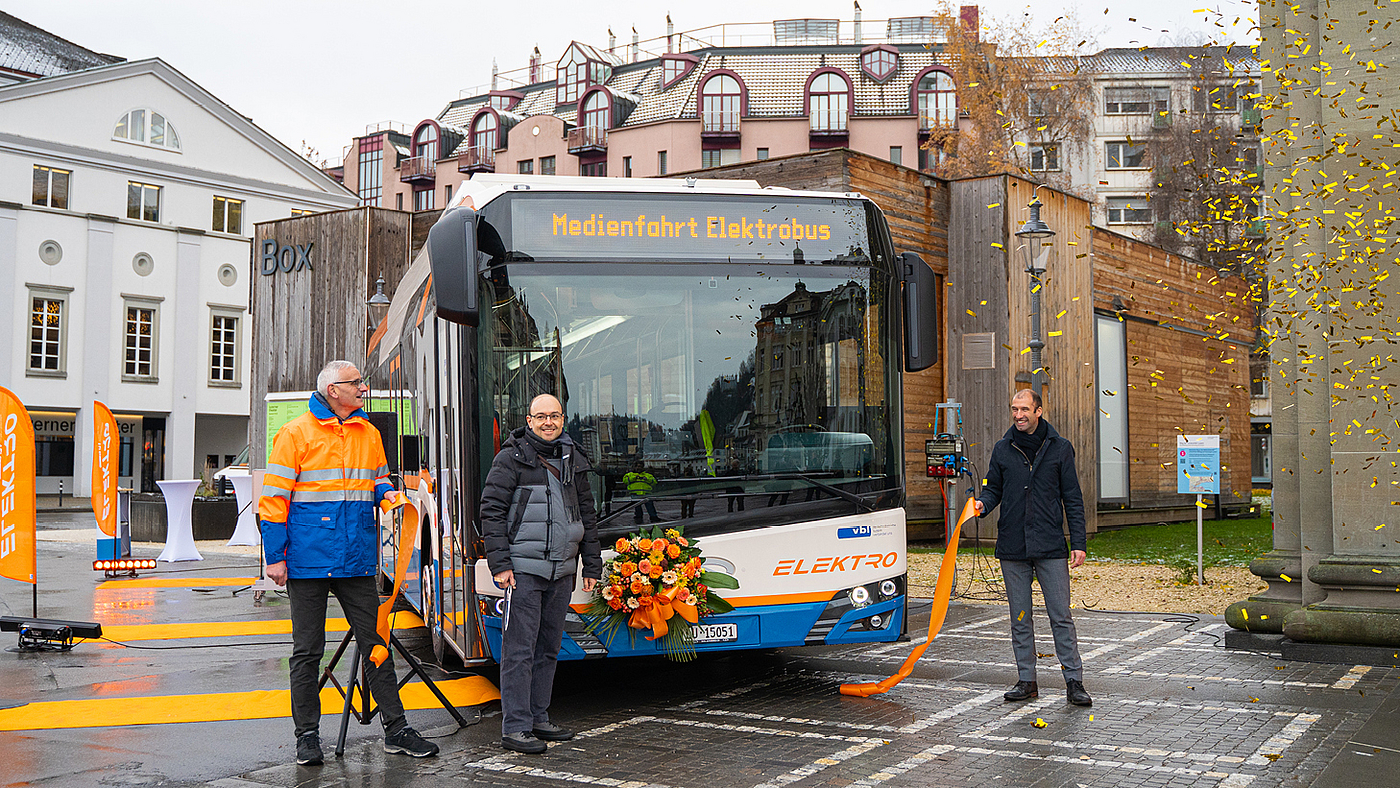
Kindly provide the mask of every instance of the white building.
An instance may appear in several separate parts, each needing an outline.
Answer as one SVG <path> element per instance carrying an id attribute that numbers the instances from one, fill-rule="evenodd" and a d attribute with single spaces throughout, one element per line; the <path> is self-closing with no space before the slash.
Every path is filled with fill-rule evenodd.
<path id="1" fill-rule="evenodd" d="M 325 174 L 162 60 L 114 63 L 0 85 L 0 286 L 9 281 L 9 305 L 0 321 L 0 384 L 14 391 L 35 417 L 40 492 L 90 492 L 93 400 L 103 401 L 117 414 L 121 427 L 120 486 L 152 491 L 158 478 L 194 478 L 209 464 L 224 464 L 245 447 L 250 401 L 248 371 L 250 327 L 246 315 L 253 269 L 250 244 L 254 223 L 292 215 L 355 206 L 355 197 Z"/>

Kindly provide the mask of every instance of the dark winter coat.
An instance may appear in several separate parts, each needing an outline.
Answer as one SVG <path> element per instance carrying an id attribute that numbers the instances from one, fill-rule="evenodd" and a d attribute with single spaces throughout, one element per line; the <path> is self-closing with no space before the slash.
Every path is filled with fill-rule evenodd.
<path id="1" fill-rule="evenodd" d="M 984 504 L 984 517 L 996 506 L 1001 505 L 995 554 L 998 559 L 1027 560 L 1068 557 L 1063 525 L 1068 518 L 1070 548 L 1085 552 L 1087 543 L 1083 497 L 1076 471 L 1073 445 L 1046 422 L 1049 431 L 1035 457 L 1028 457 L 1012 440 L 1014 426 L 995 444 L 979 500 Z"/>
<path id="2" fill-rule="evenodd" d="M 561 436 L 562 456 L 555 461 L 561 477 L 555 478 L 521 427 L 511 433 L 494 459 L 485 481 L 480 510 L 488 566 L 493 575 L 509 570 L 555 580 L 575 572 L 576 558 L 582 557 L 584 578 L 601 579 L 602 570 L 601 550 L 596 527 L 597 518 L 587 477 L 590 463 L 566 435 Z"/>

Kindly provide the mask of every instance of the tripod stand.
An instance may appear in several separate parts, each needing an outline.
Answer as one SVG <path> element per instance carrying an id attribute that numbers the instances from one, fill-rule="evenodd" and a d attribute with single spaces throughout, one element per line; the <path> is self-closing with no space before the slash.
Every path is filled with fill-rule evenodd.
<path id="1" fill-rule="evenodd" d="M 329 681 L 345 699 L 340 722 L 339 733 L 335 753 L 337 757 L 343 756 L 349 721 L 352 715 L 361 725 L 368 725 L 381 710 L 367 690 L 367 661 L 361 658 L 360 646 L 357 642 L 352 653 L 350 678 L 343 687 L 333 673 L 340 659 L 350 645 L 353 638 L 353 632 L 348 630 L 323 672 L 317 686 L 319 692 Z M 398 652 L 409 667 L 409 672 L 397 682 L 400 690 L 416 675 L 462 728 L 470 724 L 440 690 L 424 670 L 421 662 L 412 656 L 399 640 L 396 634 L 390 633 L 389 646 Z M 356 710 L 353 702 L 356 689 L 359 690 L 363 708 Z"/>

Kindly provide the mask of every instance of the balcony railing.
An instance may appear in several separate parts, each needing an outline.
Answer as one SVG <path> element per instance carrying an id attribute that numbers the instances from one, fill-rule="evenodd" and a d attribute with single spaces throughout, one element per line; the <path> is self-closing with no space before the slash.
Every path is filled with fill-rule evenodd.
<path id="1" fill-rule="evenodd" d="M 607 129 L 596 126 L 582 126 L 570 130 L 568 136 L 568 152 L 573 153 L 603 152 L 607 150 Z"/>
<path id="2" fill-rule="evenodd" d="M 430 181 L 435 179 L 436 162 L 427 156 L 422 156 L 404 159 L 400 165 L 400 180 L 403 182 Z"/>
<path id="3" fill-rule="evenodd" d="M 936 108 L 924 111 L 920 115 L 920 131 L 927 131 L 935 129 L 949 129 L 957 127 L 958 114 L 956 108 Z"/>
<path id="4" fill-rule="evenodd" d="M 485 146 L 471 146 L 458 156 L 458 170 L 462 173 L 485 172 L 494 172 L 495 166 L 495 150 Z"/>
<path id="5" fill-rule="evenodd" d="M 817 111 L 810 114 L 810 131 L 814 134 L 827 134 L 836 135 L 848 133 L 848 113 L 841 111 Z"/>
<path id="6" fill-rule="evenodd" d="M 710 136 L 730 136 L 740 134 L 740 117 L 739 112 L 727 111 L 702 112 L 702 134 Z"/>

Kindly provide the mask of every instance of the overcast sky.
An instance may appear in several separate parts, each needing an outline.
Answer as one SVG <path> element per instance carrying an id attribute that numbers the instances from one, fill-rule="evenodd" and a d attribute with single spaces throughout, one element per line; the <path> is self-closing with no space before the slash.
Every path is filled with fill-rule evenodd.
<path id="1" fill-rule="evenodd" d="M 546 63 L 557 61 L 571 38 L 606 48 L 609 27 L 617 33 L 619 46 L 629 43 L 634 25 L 643 40 L 665 36 L 666 3 L 620 0 L 586 3 L 545 0 L 502 2 L 420 0 L 406 5 L 366 0 L 245 0 L 220 3 L 162 0 L 133 3 L 101 0 L 3 0 L 4 11 L 87 48 L 133 60 L 160 57 L 297 151 L 307 144 L 333 163 L 340 162 L 343 148 L 369 124 L 389 119 L 410 125 L 437 114 L 464 89 L 489 84 L 493 58 L 503 72 L 527 67 L 530 50 L 538 44 Z M 1197 43 L 1202 40 L 1239 43 L 1257 43 L 1257 5 L 1239 0 L 1102 0 L 1079 5 L 1080 15 L 1102 47 Z M 744 0 L 712 0 L 692 6 L 680 4 L 670 12 L 678 32 L 724 23 L 762 22 L 795 17 L 853 19 L 852 0 L 773 0 L 760 6 Z M 927 0 L 864 0 L 863 15 L 866 21 L 928 14 L 935 5 Z M 1029 6 L 1015 0 L 981 1 L 982 20 L 1024 13 Z M 1066 4 L 1038 4 L 1034 17 L 1046 22 L 1061 14 Z M 866 35 L 883 31 L 872 25 Z"/>

